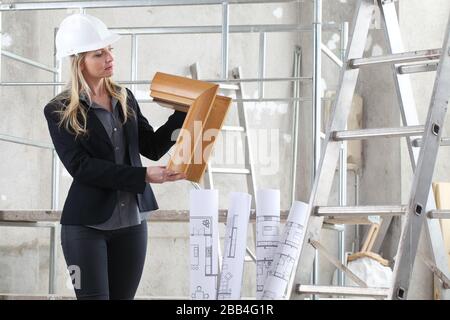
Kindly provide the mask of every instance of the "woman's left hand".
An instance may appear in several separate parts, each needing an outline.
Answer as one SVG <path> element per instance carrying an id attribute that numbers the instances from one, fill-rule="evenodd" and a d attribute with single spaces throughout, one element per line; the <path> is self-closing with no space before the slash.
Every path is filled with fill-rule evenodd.
<path id="1" fill-rule="evenodd" d="M 146 182 L 153 183 L 163 183 L 169 181 L 175 181 L 179 180 L 186 179 L 186 175 L 185 173 L 181 173 L 170 170 L 163 166 L 150 166 L 152 167 L 147 167 L 146 180 Z"/>

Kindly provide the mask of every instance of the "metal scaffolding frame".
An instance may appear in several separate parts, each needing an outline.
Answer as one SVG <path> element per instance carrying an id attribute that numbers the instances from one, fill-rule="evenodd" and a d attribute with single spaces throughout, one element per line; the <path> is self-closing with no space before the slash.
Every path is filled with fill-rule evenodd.
<path id="1" fill-rule="evenodd" d="M 320 158 L 321 142 L 324 135 L 321 131 L 321 110 L 323 98 L 320 94 L 321 90 L 321 58 L 322 52 L 339 66 L 343 64 L 342 60 L 345 55 L 346 42 L 348 37 L 348 24 L 322 24 L 322 0 L 314 0 L 314 17 L 312 25 L 285 24 L 267 25 L 229 25 L 229 6 L 240 4 L 256 4 L 296 2 L 292 0 L 163 0 L 95 1 L 64 1 L 4 3 L 0 0 L 0 34 L 2 30 L 2 12 L 45 10 L 79 9 L 84 13 L 86 9 L 103 8 L 119 8 L 169 6 L 222 5 L 222 25 L 210 26 L 174 26 L 154 27 L 110 28 L 118 34 L 131 36 L 131 71 L 130 80 L 117 81 L 122 84 L 130 84 L 133 91 L 136 85 L 152 83 L 148 81 L 137 81 L 139 36 L 143 35 L 192 34 L 203 34 L 220 33 L 222 37 L 221 44 L 221 79 L 201 79 L 206 81 L 219 83 L 224 86 L 239 82 L 258 82 L 258 98 L 252 99 L 242 99 L 237 102 L 292 102 L 298 107 L 299 102 L 312 102 L 314 128 L 312 133 L 314 141 L 312 150 L 314 175 Z M 273 32 L 313 32 L 313 75 L 306 77 L 301 76 L 278 78 L 265 78 L 266 44 L 266 34 Z M 54 96 L 58 93 L 65 84 L 62 80 L 62 63 L 56 59 L 56 51 L 52 67 L 1 49 L 0 60 L 0 86 L 50 86 L 54 88 Z M 238 80 L 228 78 L 228 69 L 229 37 L 230 33 L 259 33 L 259 50 L 258 77 Z M 21 62 L 53 74 L 53 82 L 1 82 L 1 64 L 2 56 Z M 304 81 L 312 81 L 312 98 L 306 98 L 298 96 L 289 98 L 264 98 L 264 82 L 292 82 L 297 85 Z M 60 163 L 53 146 L 42 143 L 0 133 L 0 140 L 40 148 L 52 150 L 52 210 L 58 210 L 59 196 L 59 179 Z M 341 36 L 341 53 L 339 58 L 322 43 L 322 31 L 339 31 Z M 346 194 L 346 144 L 343 143 L 339 179 L 339 194 L 340 204 L 345 204 Z M 339 231 L 339 248 L 341 262 L 344 258 L 344 229 L 338 227 L 334 229 Z M 50 266 L 49 293 L 53 294 L 56 275 L 54 266 Z M 56 254 L 54 236 L 56 223 L 51 233 L 51 264 L 56 258 L 52 254 Z M 291 195 L 293 201 L 295 195 L 296 176 L 293 176 Z M 293 134 L 298 132 L 298 116 L 293 121 Z M 297 145 L 293 148 L 295 160 L 297 156 Z M 149 99 L 140 99 L 139 102 L 153 102 Z M 318 274 L 316 265 L 314 278 L 315 280 Z M 0 36 L 0 50 L 2 40 Z M 55 40 L 57 28 L 54 33 Z"/>

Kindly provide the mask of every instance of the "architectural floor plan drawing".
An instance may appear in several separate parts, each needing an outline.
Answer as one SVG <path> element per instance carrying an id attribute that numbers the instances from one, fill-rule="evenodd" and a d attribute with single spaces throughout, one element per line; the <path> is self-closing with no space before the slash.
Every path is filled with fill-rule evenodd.
<path id="1" fill-rule="evenodd" d="M 218 245 L 218 194 L 217 190 L 192 190 L 190 194 L 190 262 L 191 266 L 190 277 L 190 293 L 191 299 L 208 300 L 215 300 L 217 295 L 218 257 L 217 247 Z"/>
<path id="2" fill-rule="evenodd" d="M 296 201 L 291 208 L 289 215 L 281 236 L 280 239 L 279 245 L 273 258 L 273 264 L 268 276 L 264 284 L 264 291 L 262 295 L 262 299 L 280 299 L 284 296 L 291 274 L 293 271 L 295 260 L 299 253 L 307 219 L 308 205 L 303 202 Z"/>
<path id="3" fill-rule="evenodd" d="M 218 296 L 219 300 L 231 299 L 235 300 L 241 298 L 241 294 L 242 279 L 244 268 L 244 263 L 247 239 L 248 224 L 251 206 L 251 195 L 246 193 L 232 192 L 230 195 L 230 202 L 228 211 L 226 231 L 224 242 L 224 251 Z"/>
<path id="4" fill-rule="evenodd" d="M 264 283 L 271 268 L 273 260 L 273 256 L 278 245 L 279 240 L 280 208 L 280 191 L 272 189 L 262 189 L 257 191 L 256 212 L 256 247 L 257 269 L 257 282 L 256 299 L 260 299 L 262 295 L 264 287 Z"/>

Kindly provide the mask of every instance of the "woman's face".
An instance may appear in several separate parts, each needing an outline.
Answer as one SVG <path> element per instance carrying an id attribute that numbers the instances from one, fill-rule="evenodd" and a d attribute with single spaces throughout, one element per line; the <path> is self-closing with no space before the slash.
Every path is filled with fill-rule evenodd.
<path id="1" fill-rule="evenodd" d="M 102 49 L 91 51 L 86 53 L 84 60 L 81 66 L 81 70 L 86 78 L 87 77 L 96 79 L 108 77 L 112 77 L 114 70 L 114 57 L 112 53 L 113 47 L 109 46 Z"/>

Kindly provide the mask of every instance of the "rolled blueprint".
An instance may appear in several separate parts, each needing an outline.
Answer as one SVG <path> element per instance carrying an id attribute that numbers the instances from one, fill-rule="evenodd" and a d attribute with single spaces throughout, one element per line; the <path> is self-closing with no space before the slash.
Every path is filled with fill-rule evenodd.
<path id="1" fill-rule="evenodd" d="M 274 254 L 279 242 L 280 203 L 280 191 L 273 189 L 261 189 L 257 191 L 256 206 L 256 225 L 257 229 L 256 236 L 257 279 L 257 284 L 256 299 L 261 299 L 264 287 L 264 283 L 271 268 Z"/>
<path id="2" fill-rule="evenodd" d="M 246 193 L 236 192 L 230 194 L 230 201 L 227 218 L 226 232 L 224 242 L 223 258 L 218 295 L 219 300 L 231 299 L 236 300 L 241 298 L 242 277 L 243 275 L 245 254 L 246 252 L 247 234 L 252 196 Z"/>
<path id="3" fill-rule="evenodd" d="M 217 295 L 218 257 L 218 190 L 192 190 L 190 193 L 190 263 L 191 267 L 190 274 L 190 297 L 194 300 L 215 300 Z"/>
<path id="4" fill-rule="evenodd" d="M 274 256 L 272 267 L 264 284 L 264 291 L 261 299 L 282 299 L 285 293 L 289 280 L 294 268 L 294 264 L 300 252 L 304 237 L 308 215 L 308 204 L 303 202 L 295 201 L 292 206 L 280 240 L 279 245 Z"/>

